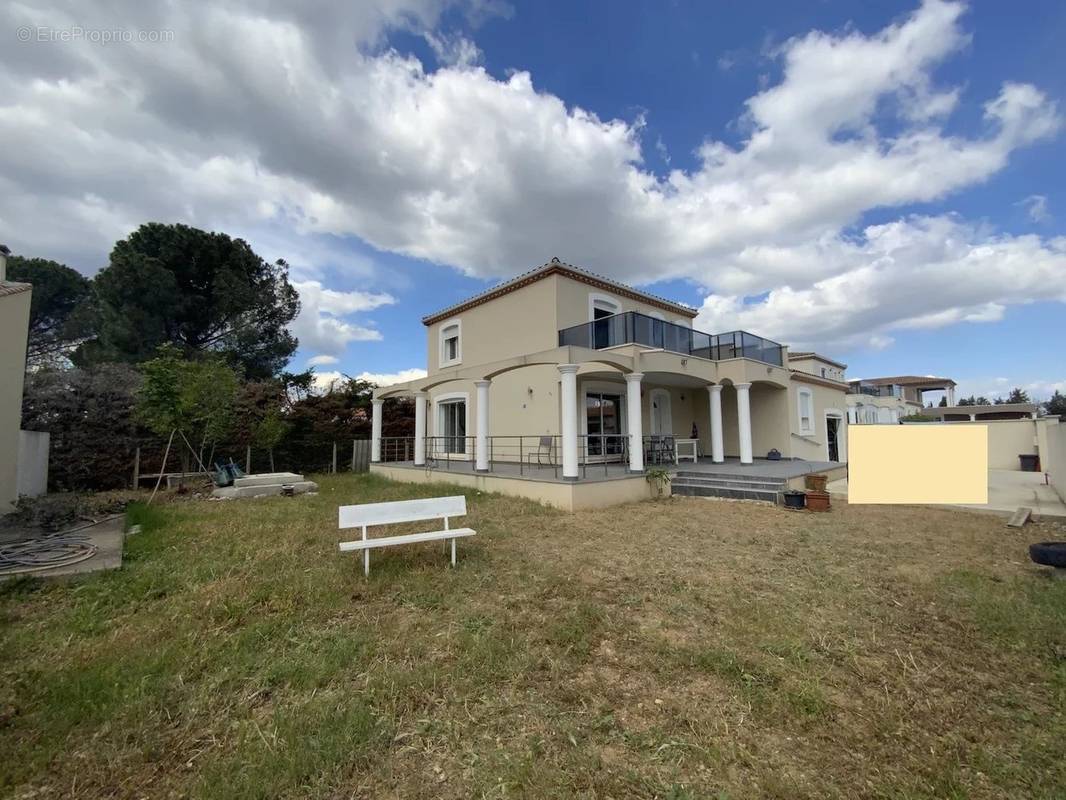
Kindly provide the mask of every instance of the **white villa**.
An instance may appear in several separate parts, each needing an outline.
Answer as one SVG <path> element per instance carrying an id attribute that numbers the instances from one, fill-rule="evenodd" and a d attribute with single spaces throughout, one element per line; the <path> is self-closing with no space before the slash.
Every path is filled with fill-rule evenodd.
<path id="1" fill-rule="evenodd" d="M 568 509 L 605 505 L 648 496 L 658 490 L 645 478 L 645 470 L 658 466 L 675 472 L 674 492 L 772 497 L 772 491 L 814 469 L 843 472 L 847 445 L 847 406 L 843 365 L 812 353 L 790 354 L 786 346 L 743 331 L 709 334 L 692 329 L 695 309 L 621 284 L 555 260 L 426 318 L 428 377 L 374 391 L 371 471 L 404 481 L 441 480 L 439 472 L 448 471 L 448 481 L 531 497 Z M 417 426 L 413 438 L 381 438 L 382 403 L 399 396 L 414 396 Z"/>

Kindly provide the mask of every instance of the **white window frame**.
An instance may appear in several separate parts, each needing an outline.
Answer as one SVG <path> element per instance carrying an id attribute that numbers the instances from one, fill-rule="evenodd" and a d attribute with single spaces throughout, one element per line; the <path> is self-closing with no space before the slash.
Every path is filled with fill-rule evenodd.
<path id="1" fill-rule="evenodd" d="M 605 294 L 590 292 L 588 296 L 588 319 L 590 322 L 595 321 L 595 311 L 597 303 L 613 307 L 612 315 L 622 313 L 623 308 L 621 302 L 615 298 Z"/>
<path id="2" fill-rule="evenodd" d="M 446 435 L 443 429 L 443 405 L 460 401 L 464 402 L 464 439 L 468 439 L 470 435 L 470 401 L 468 392 L 454 392 L 437 395 L 433 399 L 433 414 L 434 436 L 442 440 Z M 449 453 L 452 455 L 464 458 L 470 458 L 471 454 L 469 446 L 466 453 Z M 445 452 L 442 448 L 441 453 Z"/>
<path id="3" fill-rule="evenodd" d="M 456 318 L 448 321 L 441 324 L 438 335 L 439 343 L 439 361 L 438 366 L 442 368 L 445 367 L 458 365 L 462 363 L 462 326 L 461 319 Z M 453 327 L 455 329 L 457 341 L 457 357 L 454 359 L 448 359 L 446 355 L 446 341 L 452 336 L 445 336 L 446 332 L 450 331 Z"/>
<path id="4" fill-rule="evenodd" d="M 813 393 L 810 389 L 804 388 L 800 388 L 797 393 L 797 417 L 799 434 L 803 436 L 811 436 L 815 435 L 816 429 L 814 414 L 814 406 Z M 804 426 L 804 411 L 803 406 L 805 396 L 809 404 L 807 417 L 809 424 L 808 428 Z"/>

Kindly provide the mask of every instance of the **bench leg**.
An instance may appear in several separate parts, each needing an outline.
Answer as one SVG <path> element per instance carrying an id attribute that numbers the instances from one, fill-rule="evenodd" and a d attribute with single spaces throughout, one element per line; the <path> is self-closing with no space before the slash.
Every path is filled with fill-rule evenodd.
<path id="1" fill-rule="evenodd" d="M 369 576 L 370 557 L 370 553 L 369 549 L 364 550 L 364 569 L 365 577 Z"/>
<path id="2" fill-rule="evenodd" d="M 451 565 L 454 567 L 456 563 L 456 541 L 454 538 L 450 540 L 451 542 Z"/>

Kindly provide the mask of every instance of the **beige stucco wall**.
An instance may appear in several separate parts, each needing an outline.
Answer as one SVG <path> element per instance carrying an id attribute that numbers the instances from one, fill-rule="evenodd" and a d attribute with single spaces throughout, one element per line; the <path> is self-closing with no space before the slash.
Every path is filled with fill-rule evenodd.
<path id="1" fill-rule="evenodd" d="M 427 327 L 427 369 L 430 375 L 439 371 L 439 331 L 456 320 L 460 320 L 462 366 L 467 367 L 480 365 L 550 349 L 558 345 L 558 328 L 556 313 L 556 284 L 559 276 L 550 276 Z"/>
<path id="2" fill-rule="evenodd" d="M 17 459 L 21 418 L 21 407 L 25 366 L 31 292 L 27 290 L 12 294 L 0 295 L 0 513 L 6 513 L 12 510 L 17 500 Z"/>
<path id="3" fill-rule="evenodd" d="M 1048 474 L 1050 482 L 1062 501 L 1066 503 L 1066 424 L 1059 422 L 1049 422 L 1045 423 L 1043 440 L 1044 444 L 1041 451 L 1041 467 Z"/>
<path id="4" fill-rule="evenodd" d="M 450 473 L 377 464 L 371 464 L 370 471 L 390 479 L 408 483 L 454 485 L 512 496 L 524 497 L 566 511 L 576 511 L 614 506 L 624 503 L 653 499 L 657 490 L 642 476 L 587 482 L 559 482 L 463 473 Z M 664 491 L 663 497 L 671 495 L 668 484 Z"/>
<path id="5" fill-rule="evenodd" d="M 1020 464 L 1018 456 L 1022 454 L 1038 454 L 1038 440 L 1037 427 L 1041 422 L 1030 419 L 1018 420 L 991 420 L 912 423 L 926 425 L 950 425 L 957 426 L 978 425 L 987 427 L 988 435 L 988 469 L 1019 470 Z"/>
<path id="6" fill-rule="evenodd" d="M 808 357 L 804 358 L 790 358 L 788 364 L 791 368 L 803 371 L 809 374 L 821 377 L 825 377 L 832 380 L 843 381 L 846 379 L 845 370 L 835 365 L 814 357 Z"/>
<path id="7" fill-rule="evenodd" d="M 590 321 L 590 296 L 607 298 L 618 304 L 622 312 L 637 311 L 691 328 L 691 319 L 653 305 L 596 288 L 562 275 L 551 275 L 542 279 L 448 318 L 427 327 L 427 370 L 431 376 L 440 369 L 440 330 L 456 321 L 461 324 L 461 345 L 462 367 L 476 366 L 551 349 L 558 345 L 558 330 Z"/>
<path id="8" fill-rule="evenodd" d="M 945 424 L 979 424 L 988 426 L 988 465 L 990 469 L 1018 470 L 1020 467 L 1019 454 L 1037 454 L 1036 433 L 1036 422 L 1030 419 L 1021 420 L 987 421 L 951 423 Z"/>
<path id="9" fill-rule="evenodd" d="M 827 460 L 826 423 L 826 413 L 839 413 L 842 417 L 838 424 L 838 444 L 840 460 L 847 461 L 847 414 L 846 393 L 843 388 L 836 388 L 794 379 L 790 384 L 787 415 L 790 432 L 791 457 L 809 460 Z M 814 431 L 809 435 L 800 435 L 799 410 L 799 391 L 802 389 L 810 390 L 812 398 Z"/>
<path id="10" fill-rule="evenodd" d="M 687 327 L 691 327 L 692 319 L 645 302 L 615 294 L 607 290 L 596 288 L 562 275 L 556 275 L 557 285 L 557 310 L 558 330 L 590 321 L 589 302 L 590 295 L 607 298 L 620 305 L 620 313 L 633 311 L 645 314 Z"/>

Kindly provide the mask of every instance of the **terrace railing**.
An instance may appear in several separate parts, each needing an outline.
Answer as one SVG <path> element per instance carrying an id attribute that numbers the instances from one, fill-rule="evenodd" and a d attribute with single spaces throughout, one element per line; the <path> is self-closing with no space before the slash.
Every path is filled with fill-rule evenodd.
<path id="1" fill-rule="evenodd" d="M 523 477 L 547 476 L 549 472 L 553 478 L 560 478 L 563 468 L 563 437 L 558 435 L 539 435 L 487 436 L 489 473 L 499 466 L 501 473 Z M 602 434 L 582 434 L 578 436 L 578 464 L 582 478 L 601 469 L 604 476 L 610 476 L 612 466 L 629 465 L 629 435 L 624 433 L 606 433 Z M 425 436 L 425 466 L 434 469 L 459 470 L 469 471 L 478 458 L 478 436 Z M 413 463 L 415 459 L 415 436 L 382 436 L 382 463 Z"/>
<path id="2" fill-rule="evenodd" d="M 638 344 L 711 360 L 745 358 L 778 366 L 784 365 L 784 347 L 776 342 L 742 331 L 735 331 L 712 335 L 636 312 L 625 312 L 560 330 L 559 345 L 601 349 L 627 344 Z"/>
<path id="3" fill-rule="evenodd" d="M 558 435 L 495 435 L 487 437 L 489 471 L 504 475 L 516 475 L 523 477 L 551 476 L 558 479 L 562 473 L 562 437 Z M 578 436 L 578 465 L 581 477 L 609 476 L 613 468 L 630 466 L 629 434 L 584 434 Z M 425 437 L 426 466 L 430 469 L 470 471 L 476 462 L 477 437 L 473 436 Z M 644 463 L 648 467 L 673 462 L 674 446 L 672 436 L 649 435 L 643 437 Z M 382 463 L 413 463 L 416 437 L 382 437 L 381 442 Z"/>

